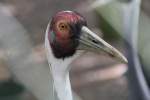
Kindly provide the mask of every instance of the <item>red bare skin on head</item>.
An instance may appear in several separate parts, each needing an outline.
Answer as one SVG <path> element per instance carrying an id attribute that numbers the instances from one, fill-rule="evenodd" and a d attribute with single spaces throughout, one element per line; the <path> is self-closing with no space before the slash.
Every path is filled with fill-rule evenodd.
<path id="1" fill-rule="evenodd" d="M 53 53 L 57 55 L 58 54 L 65 56 L 65 55 L 74 54 L 72 53 L 76 51 L 75 50 L 78 44 L 78 41 L 75 39 L 79 36 L 81 28 L 82 25 L 86 25 L 86 21 L 85 20 L 82 16 L 77 13 L 70 11 L 63 11 L 59 12 L 53 17 L 51 22 L 50 24 L 50 28 L 49 32 L 48 37 L 50 41 L 50 46 L 51 44 L 52 49 L 56 49 L 52 51 L 55 52 Z"/>
<path id="2" fill-rule="evenodd" d="M 51 28 L 51 30 L 53 30 L 56 35 L 56 38 L 59 42 L 60 40 L 60 43 L 66 44 L 68 41 L 69 43 L 70 37 L 73 33 L 71 33 L 71 28 L 70 30 L 69 24 L 74 23 L 75 23 L 80 20 L 84 20 L 81 16 L 76 14 L 77 13 L 72 12 L 68 11 L 70 12 L 66 12 L 62 11 L 62 12 L 57 13 L 54 19 L 51 23 L 52 24 L 53 24 Z M 61 31 L 61 26 L 59 25 L 64 24 L 64 30 L 62 29 Z"/>

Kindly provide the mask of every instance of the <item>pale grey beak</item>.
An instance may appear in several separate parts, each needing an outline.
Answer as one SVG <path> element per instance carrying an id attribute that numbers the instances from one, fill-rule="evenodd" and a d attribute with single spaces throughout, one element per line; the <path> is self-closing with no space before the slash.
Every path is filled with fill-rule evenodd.
<path id="1" fill-rule="evenodd" d="M 102 51 L 103 51 L 109 55 L 124 63 L 127 63 L 128 62 L 126 58 L 116 49 L 106 42 L 96 34 L 94 33 L 89 29 L 85 26 L 83 26 L 81 30 L 82 33 L 79 40 L 80 44 L 79 48 L 77 49 L 87 50 L 99 53 Z"/>

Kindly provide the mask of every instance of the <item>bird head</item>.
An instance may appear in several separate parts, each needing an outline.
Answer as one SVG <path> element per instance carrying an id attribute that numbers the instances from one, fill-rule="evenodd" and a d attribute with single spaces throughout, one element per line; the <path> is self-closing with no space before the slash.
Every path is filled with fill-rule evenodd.
<path id="1" fill-rule="evenodd" d="M 89 29 L 88 30 L 87 23 L 84 17 L 79 14 L 79 13 L 71 11 L 62 11 L 60 12 L 59 12 L 55 15 L 53 17 L 49 26 L 48 27 L 48 36 L 49 44 L 51 47 L 53 54 L 56 58 L 60 59 L 64 58 L 69 57 L 75 54 L 77 50 L 82 50 L 91 51 L 96 53 L 105 52 L 105 53 L 114 57 L 122 62 L 128 63 L 125 57 L 116 49 L 110 45 L 101 38 L 96 34 Z"/>

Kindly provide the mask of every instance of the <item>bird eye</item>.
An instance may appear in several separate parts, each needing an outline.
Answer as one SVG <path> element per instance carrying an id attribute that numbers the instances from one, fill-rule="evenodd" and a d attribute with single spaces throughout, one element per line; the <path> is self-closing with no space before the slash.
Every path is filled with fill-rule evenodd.
<path id="1" fill-rule="evenodd" d="M 60 22 L 58 25 L 58 29 L 61 31 L 66 32 L 64 31 L 69 31 L 69 25 L 66 23 Z"/>

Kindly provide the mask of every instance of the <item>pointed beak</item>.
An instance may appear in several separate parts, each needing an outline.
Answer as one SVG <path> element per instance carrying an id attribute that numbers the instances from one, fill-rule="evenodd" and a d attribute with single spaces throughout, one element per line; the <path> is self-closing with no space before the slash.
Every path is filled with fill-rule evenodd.
<path id="1" fill-rule="evenodd" d="M 81 30 L 82 33 L 79 40 L 80 44 L 79 48 L 77 49 L 83 50 L 87 50 L 99 53 L 101 53 L 101 51 L 105 51 L 104 52 L 112 57 L 113 57 L 118 60 L 122 62 L 122 63 L 126 63 L 128 62 L 126 58 L 116 49 L 106 42 L 104 40 L 94 33 L 89 29 L 85 26 L 83 26 Z"/>

